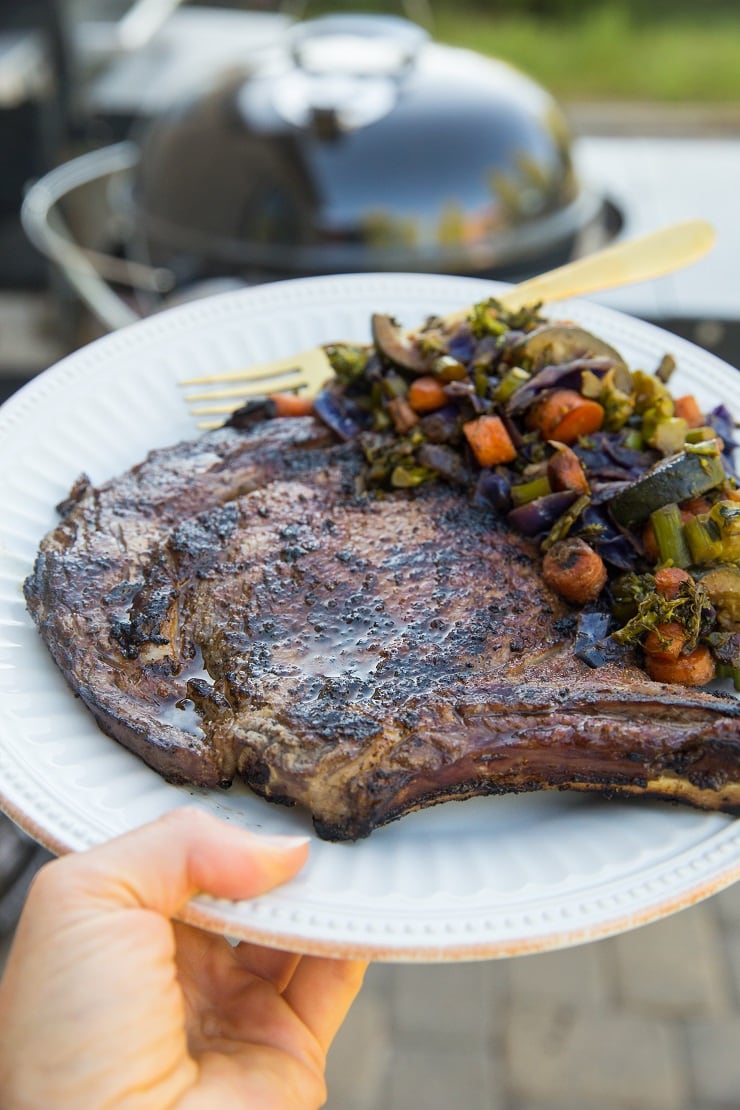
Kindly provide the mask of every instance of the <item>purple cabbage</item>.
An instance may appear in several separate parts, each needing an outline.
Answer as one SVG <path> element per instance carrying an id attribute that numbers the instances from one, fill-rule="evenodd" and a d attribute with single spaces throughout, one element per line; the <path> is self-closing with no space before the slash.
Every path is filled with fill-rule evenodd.
<path id="1" fill-rule="evenodd" d="M 494 470 L 486 468 L 480 471 L 473 497 L 473 503 L 478 506 L 490 507 L 501 513 L 507 512 L 511 507 L 511 479 L 500 470 Z"/>
<path id="2" fill-rule="evenodd" d="M 570 490 L 548 494 L 508 511 L 507 518 L 508 522 L 524 535 L 535 536 L 550 529 L 564 512 L 574 503 L 578 496 L 577 492 Z"/>
<path id="3" fill-rule="evenodd" d="M 574 652 L 577 657 L 593 668 L 597 668 L 624 655 L 624 649 L 611 638 L 610 633 L 613 622 L 610 612 L 602 609 L 582 609 L 578 616 Z"/>
<path id="4" fill-rule="evenodd" d="M 476 342 L 471 332 L 466 328 L 462 328 L 456 332 L 447 345 L 448 353 L 459 361 L 467 365 L 472 359 L 476 350 Z"/>
<path id="5" fill-rule="evenodd" d="M 707 423 L 719 435 L 723 442 L 722 458 L 727 472 L 732 476 L 737 477 L 737 472 L 735 466 L 734 453 L 739 445 L 735 437 L 735 422 L 730 412 L 724 404 L 720 404 L 707 414 Z"/>
<path id="6" fill-rule="evenodd" d="M 348 441 L 357 436 L 367 425 L 367 415 L 343 393 L 328 387 L 319 392 L 314 401 L 314 410 L 316 414 L 341 440 Z"/>
<path id="7" fill-rule="evenodd" d="M 423 466 L 433 471 L 454 484 L 462 484 L 466 482 L 468 477 L 468 472 L 459 453 L 452 448 L 442 444 L 424 443 L 419 448 L 416 455 L 418 462 Z"/>
<path id="8" fill-rule="evenodd" d="M 581 389 L 583 371 L 590 371 L 601 378 L 615 365 L 614 360 L 606 356 L 590 358 L 578 358 L 565 363 L 547 366 L 537 373 L 514 393 L 506 406 L 509 413 L 514 415 L 525 411 L 543 390 L 552 388 Z"/>
<path id="9" fill-rule="evenodd" d="M 620 570 L 629 571 L 634 569 L 636 555 L 641 553 L 627 535 L 619 530 L 608 515 L 603 507 L 592 502 L 582 514 L 579 531 L 587 530 L 587 534 L 583 537 L 604 561 Z"/>
<path id="10" fill-rule="evenodd" d="M 449 442 L 457 431 L 460 413 L 456 404 L 448 404 L 437 410 L 422 417 L 419 423 L 419 427 L 428 441 L 435 444 Z"/>
<path id="11" fill-rule="evenodd" d="M 734 437 L 736 425 L 732 415 L 724 404 L 720 404 L 707 414 L 707 424 L 712 427 L 723 440 L 727 446 L 733 449 L 737 448 L 738 444 Z"/>
<path id="12" fill-rule="evenodd" d="M 597 432 L 587 437 L 586 441 L 575 444 L 573 448 L 591 481 L 629 481 L 638 477 L 660 457 L 658 452 L 651 450 L 637 450 L 624 445 L 624 432 Z"/>

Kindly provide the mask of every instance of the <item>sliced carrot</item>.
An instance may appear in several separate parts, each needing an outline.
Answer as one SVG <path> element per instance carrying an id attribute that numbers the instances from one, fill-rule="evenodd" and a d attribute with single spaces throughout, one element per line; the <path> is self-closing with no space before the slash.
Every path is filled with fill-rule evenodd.
<path id="1" fill-rule="evenodd" d="M 667 660 L 651 655 L 646 655 L 646 668 L 650 677 L 657 681 L 667 683 L 678 683 L 689 686 L 703 686 L 715 677 L 715 664 L 711 653 L 706 645 L 700 644 L 690 653 L 678 656 L 676 660 Z"/>
<path id="2" fill-rule="evenodd" d="M 569 444 L 575 443 L 580 436 L 592 434 L 601 428 L 604 418 L 604 408 L 597 402 L 584 397 L 577 390 L 554 390 L 533 407 L 527 422 L 534 428 L 538 429 L 543 439 Z"/>
<path id="3" fill-rule="evenodd" d="M 408 432 L 418 423 L 419 417 L 410 405 L 405 397 L 396 397 L 387 402 L 387 410 L 393 422 L 395 429 L 400 435 L 404 435 Z"/>
<path id="4" fill-rule="evenodd" d="M 706 422 L 705 418 L 694 395 L 684 395 L 674 400 L 674 415 L 685 420 L 689 428 L 695 428 L 704 426 Z"/>
<path id="5" fill-rule="evenodd" d="M 679 621 L 662 622 L 649 632 L 645 639 L 643 646 L 647 655 L 654 659 L 674 661 L 678 658 L 687 641 L 687 633 Z"/>
<path id="6" fill-rule="evenodd" d="M 688 572 L 678 567 L 663 567 L 658 570 L 655 575 L 655 582 L 656 592 L 668 600 L 673 600 L 678 596 L 680 589 L 681 583 L 692 580 Z"/>
<path id="7" fill-rule="evenodd" d="M 713 504 L 707 498 L 698 496 L 690 499 L 681 503 L 682 518 L 685 524 L 684 514 L 688 514 L 688 519 L 697 515 L 709 512 Z"/>
<path id="8" fill-rule="evenodd" d="M 642 533 L 642 541 L 646 559 L 652 564 L 658 563 L 660 555 L 654 528 L 652 521 L 648 520 L 644 526 Z"/>
<path id="9" fill-rule="evenodd" d="M 547 462 L 547 476 L 553 491 L 563 491 L 570 490 L 580 493 L 588 493 L 590 487 L 580 460 L 573 450 L 568 446 L 558 444 L 555 452 Z"/>
<path id="10" fill-rule="evenodd" d="M 545 583 L 567 600 L 577 604 L 585 604 L 596 599 L 607 582 L 607 571 L 603 561 L 596 551 L 580 538 L 570 537 L 555 543 L 543 558 L 543 575 Z"/>
<path id="11" fill-rule="evenodd" d="M 464 424 L 463 431 L 478 462 L 483 468 L 511 462 L 516 458 L 516 449 L 502 420 L 498 416 L 483 415 Z"/>
<path id="12" fill-rule="evenodd" d="M 313 400 L 309 397 L 293 393 L 274 393 L 269 396 L 275 407 L 274 411 L 276 416 L 294 417 L 310 415 L 313 411 Z"/>
<path id="13" fill-rule="evenodd" d="M 443 385 L 435 378 L 431 376 L 422 376 L 414 380 L 410 385 L 407 396 L 408 402 L 417 413 L 425 413 L 434 411 L 445 405 L 447 400 Z"/>

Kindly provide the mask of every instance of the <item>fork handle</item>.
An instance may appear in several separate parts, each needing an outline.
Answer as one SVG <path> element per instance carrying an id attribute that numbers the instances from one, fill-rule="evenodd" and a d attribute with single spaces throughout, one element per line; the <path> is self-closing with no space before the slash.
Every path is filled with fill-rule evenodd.
<path id="1" fill-rule="evenodd" d="M 600 251 L 518 284 L 497 298 L 508 309 L 515 309 L 540 301 L 549 302 L 599 291 L 627 284 L 650 280 L 689 265 L 705 255 L 714 244 L 716 236 L 713 226 L 704 220 L 695 219 L 668 226 L 646 235 L 615 244 Z M 452 323 L 466 317 L 468 309 L 445 318 Z"/>

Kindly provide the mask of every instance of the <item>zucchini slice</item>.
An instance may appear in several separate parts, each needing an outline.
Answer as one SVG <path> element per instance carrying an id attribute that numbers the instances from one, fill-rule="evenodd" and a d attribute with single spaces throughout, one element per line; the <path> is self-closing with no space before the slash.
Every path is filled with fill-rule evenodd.
<path id="1" fill-rule="evenodd" d="M 683 452 L 662 459 L 643 475 L 617 494 L 609 503 L 612 516 L 617 523 L 625 528 L 643 524 L 655 510 L 673 502 L 679 503 L 685 500 L 702 494 L 722 483 L 726 478 L 720 455 L 705 455 Z"/>

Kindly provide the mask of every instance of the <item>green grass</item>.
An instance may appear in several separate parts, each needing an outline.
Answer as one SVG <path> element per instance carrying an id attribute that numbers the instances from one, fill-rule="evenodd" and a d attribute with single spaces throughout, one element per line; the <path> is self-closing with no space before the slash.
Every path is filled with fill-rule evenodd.
<path id="1" fill-rule="evenodd" d="M 549 22 L 531 17 L 499 17 L 453 7 L 454 0 L 435 4 L 435 37 L 441 41 L 464 46 L 505 59 L 537 79 L 559 98 L 570 100 L 603 99 L 716 102 L 736 101 L 740 107 L 740 12 L 691 17 L 684 14 L 673 19 L 633 21 L 617 3 L 600 6 L 578 20 Z"/>

